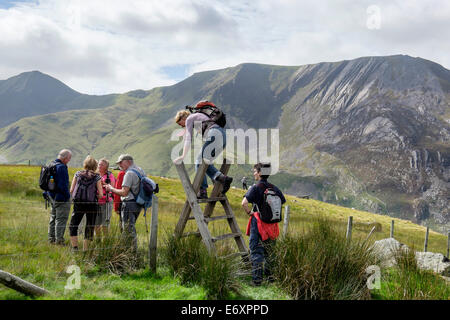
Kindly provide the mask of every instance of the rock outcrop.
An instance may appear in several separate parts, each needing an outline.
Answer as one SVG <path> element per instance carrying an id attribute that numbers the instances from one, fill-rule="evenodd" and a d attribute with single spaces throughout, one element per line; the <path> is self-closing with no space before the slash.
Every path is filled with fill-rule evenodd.
<path id="1" fill-rule="evenodd" d="M 418 267 L 425 270 L 430 270 L 443 276 L 450 277 L 450 261 L 443 254 L 430 252 L 415 252 L 415 256 Z M 396 255 L 399 250 L 410 250 L 407 246 L 392 238 L 388 238 L 376 241 L 372 247 L 376 255 L 377 254 L 381 261 L 381 267 L 388 268 L 396 265 Z"/>

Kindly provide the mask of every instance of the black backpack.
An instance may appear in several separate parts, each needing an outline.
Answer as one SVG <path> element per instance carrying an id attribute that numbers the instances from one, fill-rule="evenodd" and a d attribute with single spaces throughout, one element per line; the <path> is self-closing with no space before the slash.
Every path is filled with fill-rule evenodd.
<path id="1" fill-rule="evenodd" d="M 73 192 L 73 198 L 74 202 L 81 203 L 85 203 L 89 202 L 90 203 L 97 202 L 97 183 L 96 174 L 90 174 L 85 172 L 78 175 L 76 185 Z"/>
<path id="2" fill-rule="evenodd" d="M 266 223 L 279 223 L 282 219 L 282 202 L 280 197 L 275 190 L 273 185 L 269 183 L 265 184 L 261 183 L 257 186 L 264 189 L 264 199 L 261 208 L 258 208 L 259 210 L 261 220 Z"/>
<path id="3" fill-rule="evenodd" d="M 39 186 L 42 190 L 46 191 L 55 192 L 57 187 L 56 178 L 56 168 L 57 162 L 53 161 L 50 164 L 42 166 L 41 168 L 39 180 Z M 53 181 L 50 180 L 53 179 Z"/>

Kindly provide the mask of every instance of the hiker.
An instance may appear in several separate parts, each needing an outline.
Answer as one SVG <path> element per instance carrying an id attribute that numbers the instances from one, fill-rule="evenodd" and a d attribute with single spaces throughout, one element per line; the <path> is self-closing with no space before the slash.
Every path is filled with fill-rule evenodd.
<path id="1" fill-rule="evenodd" d="M 241 180 L 243 187 L 244 190 L 248 190 L 247 181 L 247 177 L 244 176 Z"/>
<path id="2" fill-rule="evenodd" d="M 182 127 L 186 128 L 184 136 L 184 146 L 182 155 L 174 160 L 172 161 L 175 163 L 180 163 L 186 156 L 190 148 L 194 125 L 195 122 L 202 122 L 202 129 L 201 134 L 206 137 L 206 141 L 203 145 L 201 151 L 197 157 L 195 163 L 196 172 L 202 161 L 202 159 L 205 159 L 212 163 L 212 162 L 223 150 L 226 144 L 226 134 L 224 128 L 213 122 L 209 116 L 201 112 L 190 113 L 188 110 L 180 110 L 175 117 L 175 122 Z M 223 184 L 223 188 L 222 193 L 225 194 L 229 189 L 234 178 L 226 176 L 222 173 L 211 164 L 209 164 L 206 173 L 213 182 L 218 181 Z M 207 189 L 208 187 L 206 175 L 203 180 L 197 197 L 200 199 L 207 199 Z M 210 149 L 214 147 L 210 153 L 205 151 L 206 148 Z M 198 106 L 206 102 L 200 102 L 196 105 Z M 205 127 L 204 123 L 208 123 Z"/>
<path id="3" fill-rule="evenodd" d="M 116 163 L 125 173 L 123 179 L 122 185 L 120 189 L 112 187 L 111 184 L 105 186 L 106 190 L 118 195 L 121 197 L 121 218 L 123 231 L 130 235 L 133 240 L 133 246 L 136 251 L 137 249 L 137 234 L 135 225 L 141 210 L 142 206 L 135 202 L 140 190 L 140 179 L 134 170 L 138 171 L 141 176 L 145 176 L 145 172 L 139 167 L 134 164 L 134 161 L 132 156 L 128 154 L 121 154 Z"/>
<path id="4" fill-rule="evenodd" d="M 84 216 L 86 216 L 86 222 L 83 245 L 83 250 L 87 250 L 89 243 L 93 238 L 94 230 L 98 207 L 96 200 L 103 197 L 103 191 L 101 179 L 101 176 L 96 172 L 98 165 L 97 161 L 92 157 L 89 154 L 83 162 L 83 169 L 75 173 L 71 186 L 70 191 L 72 195 L 74 206 L 69 227 L 71 244 L 74 251 L 78 251 L 78 227 Z"/>
<path id="5" fill-rule="evenodd" d="M 53 161 L 56 165 L 56 173 L 54 179 L 57 187 L 54 192 L 48 191 L 46 194 L 50 200 L 52 208 L 50 218 L 48 232 L 48 237 L 49 243 L 53 244 L 64 245 L 65 243 L 64 235 L 71 205 L 70 201 L 69 182 L 69 177 L 67 165 L 70 161 L 73 153 L 68 149 L 64 149 L 59 152 L 57 159 Z"/>
<path id="6" fill-rule="evenodd" d="M 113 195 L 109 192 L 103 187 L 103 197 L 99 197 L 98 202 L 98 213 L 96 218 L 95 227 L 95 234 L 99 236 L 101 232 L 104 236 L 106 234 L 110 225 L 111 216 L 113 207 Z M 113 172 L 108 171 L 109 165 L 109 161 L 105 158 L 103 158 L 98 161 L 98 173 L 100 174 L 102 181 L 102 185 L 110 184 L 115 185 L 115 178 Z"/>
<path id="7" fill-rule="evenodd" d="M 122 227 L 121 210 L 122 202 L 120 196 L 116 194 L 113 194 L 114 200 L 114 209 L 116 213 L 117 213 L 119 217 L 119 222 L 120 230 L 122 233 L 123 229 Z M 123 188 L 122 187 L 123 178 L 125 174 L 125 172 L 124 170 L 120 170 L 119 172 L 115 183 L 114 188 L 119 189 Z"/>
<path id="8" fill-rule="evenodd" d="M 279 206 L 279 217 L 281 221 L 281 204 L 285 203 L 286 199 L 282 193 L 278 188 L 267 181 L 269 175 L 270 165 L 264 165 L 258 162 L 253 169 L 253 174 L 256 182 L 247 192 L 244 196 L 242 203 L 243 210 L 250 216 L 246 234 L 250 236 L 249 242 L 252 265 L 252 275 L 253 285 L 260 286 L 263 279 L 263 271 L 268 280 L 272 282 L 271 271 L 271 254 L 277 238 L 279 234 L 279 230 L 278 223 L 267 223 L 263 221 L 261 212 L 265 209 L 265 192 L 271 191 L 281 200 Z M 253 207 L 251 210 L 247 204 L 253 203 Z"/>

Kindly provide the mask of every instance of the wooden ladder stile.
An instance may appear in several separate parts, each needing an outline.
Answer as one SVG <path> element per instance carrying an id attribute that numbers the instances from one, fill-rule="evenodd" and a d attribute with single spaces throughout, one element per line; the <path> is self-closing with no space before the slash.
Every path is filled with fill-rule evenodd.
<path id="1" fill-rule="evenodd" d="M 182 237 L 192 235 L 200 235 L 209 252 L 216 254 L 215 242 L 222 240 L 233 238 L 237 245 L 239 251 L 237 254 L 245 258 L 248 254 L 248 250 L 246 244 L 235 217 L 227 197 L 221 193 L 223 185 L 219 182 L 215 182 L 211 193 L 209 199 L 197 199 L 197 195 L 209 164 L 203 162 L 199 167 L 192 183 L 190 181 L 189 176 L 186 170 L 184 163 L 175 164 L 178 173 L 187 198 L 182 210 L 177 224 L 175 228 L 175 237 Z M 208 227 L 208 223 L 217 220 L 226 220 L 232 232 L 230 233 L 213 237 L 210 232 Z M 198 228 L 198 232 L 193 232 L 183 233 L 188 220 L 195 220 Z M 219 216 L 212 216 L 217 202 L 221 203 L 225 211 L 225 215 Z M 225 159 L 220 170 L 225 176 L 228 172 L 230 165 Z M 204 212 L 201 211 L 200 203 L 206 203 Z"/>

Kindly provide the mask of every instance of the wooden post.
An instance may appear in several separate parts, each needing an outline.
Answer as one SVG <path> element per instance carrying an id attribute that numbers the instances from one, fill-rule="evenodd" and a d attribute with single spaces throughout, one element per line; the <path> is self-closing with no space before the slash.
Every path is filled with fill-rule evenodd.
<path id="1" fill-rule="evenodd" d="M 155 195 L 153 195 L 152 203 L 151 218 L 151 231 L 149 245 L 149 264 L 150 270 L 154 273 L 156 273 L 157 257 L 157 246 L 158 224 L 158 197 Z"/>
<path id="2" fill-rule="evenodd" d="M 424 252 L 427 252 L 428 243 L 429 233 L 429 227 L 427 227 L 426 232 L 424 244 Z"/>
<path id="3" fill-rule="evenodd" d="M 376 228 L 376 226 L 374 226 L 371 230 L 367 237 L 365 241 L 368 241 L 371 236 L 375 230 Z"/>
<path id="4" fill-rule="evenodd" d="M 290 209 L 289 205 L 286 205 L 285 208 L 284 224 L 283 227 L 283 236 L 285 237 L 287 235 L 289 222 L 290 216 Z"/>
<path id="5" fill-rule="evenodd" d="M 0 283 L 2 283 L 6 286 L 20 292 L 30 296 L 40 296 L 45 295 L 49 293 L 48 291 L 24 280 L 16 276 L 4 271 L 0 270 Z"/>
<path id="6" fill-rule="evenodd" d="M 346 238 L 349 242 L 351 240 L 352 232 L 352 224 L 353 218 L 354 217 L 350 216 L 348 218 L 347 230 L 346 234 Z"/>
<path id="7" fill-rule="evenodd" d="M 391 221 L 390 237 L 390 238 L 394 238 L 394 220 Z"/>
<path id="8" fill-rule="evenodd" d="M 450 259 L 450 231 L 448 231 L 448 235 L 447 248 L 447 258 Z"/>

